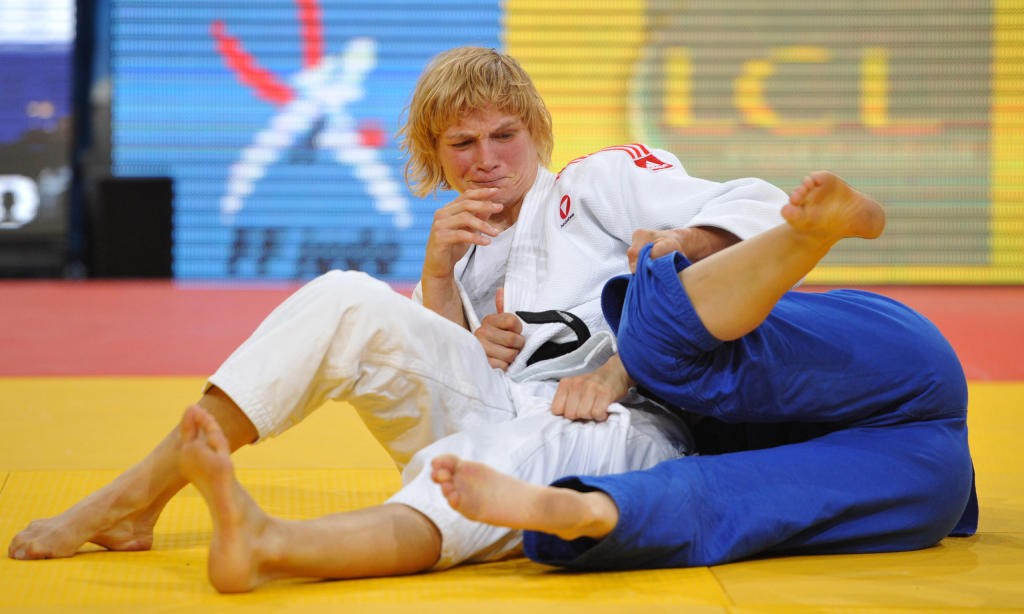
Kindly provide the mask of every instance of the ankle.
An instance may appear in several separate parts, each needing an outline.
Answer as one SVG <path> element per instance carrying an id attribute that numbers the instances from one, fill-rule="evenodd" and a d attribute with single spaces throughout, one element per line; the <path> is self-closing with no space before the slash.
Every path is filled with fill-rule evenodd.
<path id="1" fill-rule="evenodd" d="M 583 495 L 585 505 L 588 507 L 588 520 L 583 536 L 594 538 L 602 538 L 612 532 L 617 525 L 619 514 L 618 508 L 610 496 L 600 491 L 592 491 Z"/>
<path id="2" fill-rule="evenodd" d="M 618 518 L 618 509 L 611 498 L 601 491 L 582 492 L 566 489 L 558 489 L 560 502 L 555 516 L 570 519 L 568 526 L 556 532 L 559 537 L 566 540 L 571 540 L 583 537 L 598 539 L 603 538 L 613 530 L 617 524 Z"/>
<path id="3" fill-rule="evenodd" d="M 134 518 L 141 522 L 148 522 L 154 524 L 168 501 L 179 488 L 170 493 L 159 493 L 155 494 L 149 493 L 142 489 L 128 488 L 122 488 L 107 494 L 106 506 L 110 515 L 120 518 Z"/>
<path id="4" fill-rule="evenodd" d="M 800 231 L 796 233 L 795 240 L 800 251 L 807 254 L 811 255 L 819 260 L 829 253 L 833 246 L 845 237 L 824 231 L 819 232 L 811 231 Z"/>
<path id="5" fill-rule="evenodd" d="M 251 541 L 251 558 L 254 570 L 261 572 L 270 572 L 285 564 L 285 560 L 290 551 L 289 544 L 294 542 L 298 538 L 289 533 L 288 526 L 295 521 L 276 519 L 266 516 L 248 519 L 252 528 Z"/>

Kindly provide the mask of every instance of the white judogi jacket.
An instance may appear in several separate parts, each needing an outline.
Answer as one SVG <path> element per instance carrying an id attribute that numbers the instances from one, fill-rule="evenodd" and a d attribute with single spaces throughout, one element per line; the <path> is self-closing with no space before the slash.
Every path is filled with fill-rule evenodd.
<path id="1" fill-rule="evenodd" d="M 778 188 L 759 179 L 749 178 L 720 183 L 689 176 L 676 156 L 664 150 L 651 150 L 639 144 L 607 148 L 570 162 L 557 176 L 542 168 L 526 196 L 516 222 L 504 285 L 504 302 L 506 312 L 568 311 L 584 322 L 592 336 L 581 346 L 567 354 L 528 365 L 531 356 L 547 342 L 570 342 L 578 337 L 565 323 L 524 324 L 525 345 L 507 373 L 515 381 L 555 379 L 589 371 L 603 364 L 615 351 L 614 338 L 601 313 L 600 298 L 604 283 L 613 276 L 628 273 L 627 253 L 634 230 L 709 226 L 724 229 L 744 239 L 783 222 L 779 211 L 789 197 Z M 468 324 L 474 330 L 481 323 L 461 282 L 459 287 Z M 472 250 L 456 264 L 455 275 L 458 281 L 465 270 Z M 413 299 L 421 297 L 418 286 Z"/>

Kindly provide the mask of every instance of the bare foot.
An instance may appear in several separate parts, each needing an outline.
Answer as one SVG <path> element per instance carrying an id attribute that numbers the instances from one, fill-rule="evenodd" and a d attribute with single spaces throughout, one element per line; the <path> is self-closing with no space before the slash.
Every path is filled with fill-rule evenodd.
<path id="1" fill-rule="evenodd" d="M 213 523 L 213 532 L 208 559 L 208 576 L 214 587 L 223 594 L 249 591 L 270 579 L 261 574 L 260 567 L 264 560 L 265 532 L 269 519 L 237 481 L 230 455 L 230 446 L 216 420 L 207 412 L 198 406 L 192 406 L 185 413 L 179 428 L 182 440 L 179 463 L 183 475 L 195 485 L 206 501 Z"/>
<path id="2" fill-rule="evenodd" d="M 871 239 L 878 237 L 884 229 L 886 216 L 883 207 L 877 202 L 866 195 L 854 189 L 839 177 L 827 171 L 818 171 L 808 176 L 791 194 L 789 202 L 782 208 L 782 214 L 789 224 L 800 231 L 828 237 L 836 240 L 846 237 L 857 237 Z"/>
<path id="3" fill-rule="evenodd" d="M 129 502 L 130 496 L 120 496 L 109 486 L 90 495 L 60 515 L 32 521 L 26 528 L 14 536 L 9 545 L 8 554 L 11 559 L 32 560 L 69 557 L 75 555 L 84 544 L 93 543 L 113 551 L 139 551 L 151 549 L 153 539 L 153 529 L 159 511 L 137 510 Z"/>
<path id="4" fill-rule="evenodd" d="M 584 537 L 600 538 L 611 532 L 618 520 L 618 510 L 611 498 L 600 492 L 581 493 L 574 490 L 531 484 L 499 472 L 485 464 L 462 460 L 453 455 L 442 455 L 432 461 L 432 479 L 439 485 L 452 508 L 469 519 L 493 525 L 549 533 L 568 540 Z"/>
<path id="5" fill-rule="evenodd" d="M 86 543 L 93 543 L 113 551 L 138 551 L 151 549 L 155 524 L 167 501 L 186 484 L 177 471 L 177 435 L 166 437 L 147 458 L 119 476 L 114 481 L 88 496 L 61 514 L 53 517 L 35 520 L 13 538 L 9 545 L 8 554 L 10 558 L 25 560 L 71 557 Z"/>

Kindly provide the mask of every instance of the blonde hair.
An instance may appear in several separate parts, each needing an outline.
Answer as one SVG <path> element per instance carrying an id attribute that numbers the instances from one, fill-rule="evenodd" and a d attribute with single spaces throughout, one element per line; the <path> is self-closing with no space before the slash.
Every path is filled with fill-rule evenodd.
<path id="1" fill-rule="evenodd" d="M 538 153 L 539 163 L 549 166 L 553 143 L 553 134 L 550 114 L 528 74 L 514 58 L 497 50 L 477 47 L 458 47 L 442 53 L 434 58 L 419 79 L 406 112 L 406 121 L 398 131 L 399 145 L 408 157 L 405 167 L 405 180 L 415 194 L 421 197 L 439 189 L 449 189 L 437 152 L 439 136 L 460 118 L 473 111 L 492 106 L 504 113 L 518 117 L 527 127 Z"/>

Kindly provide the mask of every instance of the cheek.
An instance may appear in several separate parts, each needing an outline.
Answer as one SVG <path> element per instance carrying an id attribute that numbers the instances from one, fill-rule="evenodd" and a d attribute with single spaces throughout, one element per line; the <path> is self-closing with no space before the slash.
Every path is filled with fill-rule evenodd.
<path id="1" fill-rule="evenodd" d="M 470 154 L 466 152 L 457 152 L 449 154 L 447 165 L 447 167 L 450 173 L 459 176 L 463 175 L 472 164 L 472 158 Z"/>
<path id="2" fill-rule="evenodd" d="M 506 152 L 505 160 L 507 164 L 521 170 L 534 162 L 531 156 L 531 148 L 527 146 L 517 144 L 516 146 L 510 148 Z"/>
<path id="3" fill-rule="evenodd" d="M 516 157 L 516 164 L 520 170 L 519 174 L 525 178 L 531 178 L 538 164 L 538 156 L 536 150 L 531 143 L 526 143 L 518 149 Z"/>
<path id="4" fill-rule="evenodd" d="M 520 157 L 525 159 L 530 157 L 530 159 L 535 158 L 536 154 L 536 149 L 532 142 L 527 138 L 520 142 L 519 148 L 520 150 Z"/>
<path id="5" fill-rule="evenodd" d="M 450 155 L 440 157 L 441 168 L 446 181 L 453 186 L 457 183 L 462 174 L 457 159 Z"/>

